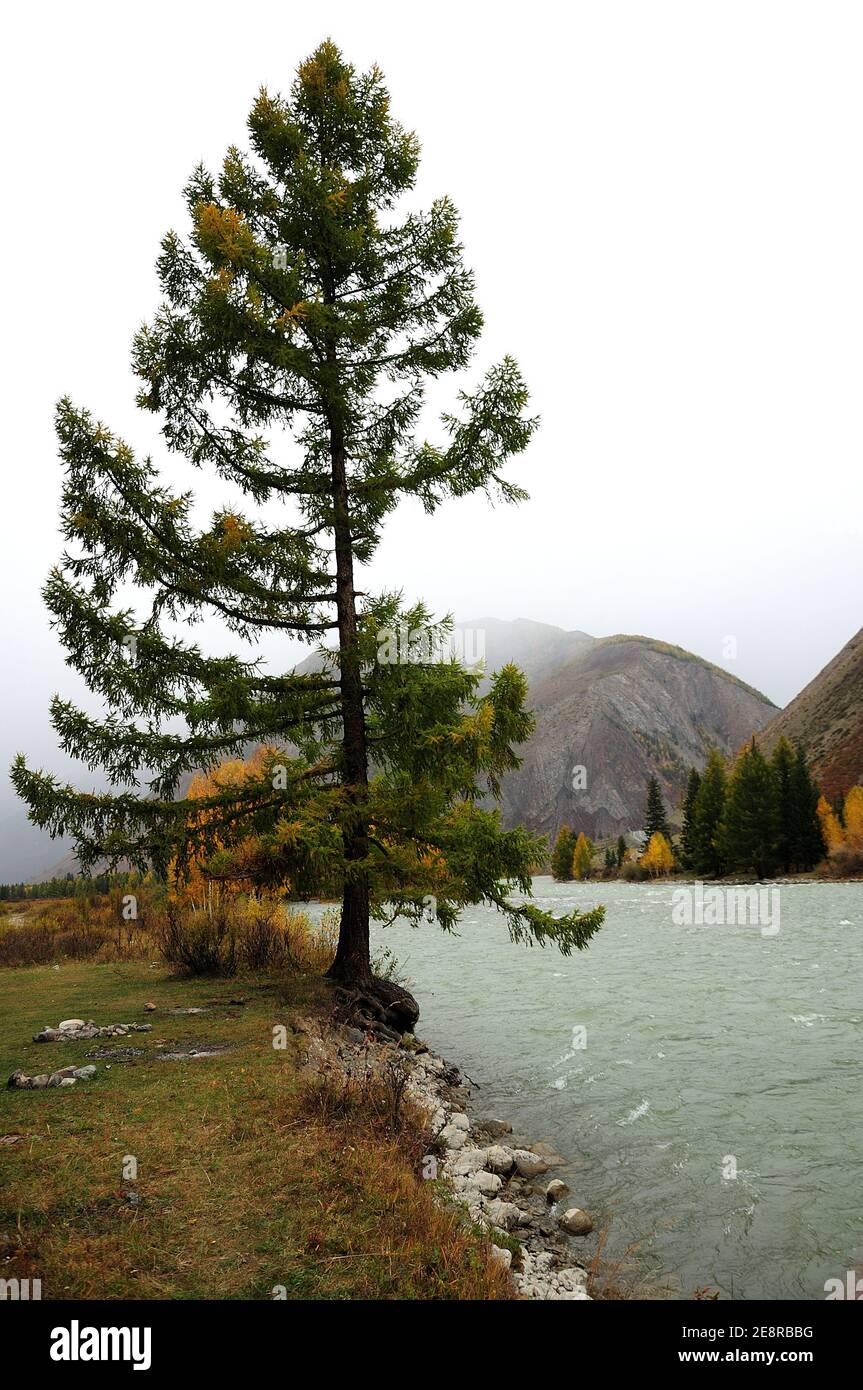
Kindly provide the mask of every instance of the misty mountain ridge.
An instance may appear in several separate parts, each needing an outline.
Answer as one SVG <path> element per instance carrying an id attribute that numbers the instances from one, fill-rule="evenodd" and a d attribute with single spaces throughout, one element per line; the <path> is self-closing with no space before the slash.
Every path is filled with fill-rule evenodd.
<path id="1" fill-rule="evenodd" d="M 484 663 L 479 691 L 487 691 L 493 672 L 511 661 L 524 672 L 529 686 L 528 702 L 537 723 L 533 735 L 518 749 L 523 766 L 504 777 L 499 811 L 506 826 L 524 825 L 553 836 L 564 822 L 597 838 L 640 830 L 648 778 L 656 774 L 673 819 L 690 766 L 703 767 L 710 745 L 732 756 L 746 739 L 769 724 L 778 710 L 766 697 L 725 670 L 681 648 L 644 636 L 618 635 L 604 638 L 529 619 L 507 620 L 486 616 L 453 624 L 464 637 L 465 653 L 483 652 Z M 44 878 L 74 870 L 75 862 L 69 853 L 58 863 L 48 850 Z M 298 672 L 318 669 L 321 658 L 314 653 L 296 666 Z M 585 787 L 574 790 L 574 768 L 584 767 Z M 14 869 L 2 877 L 17 879 Z"/>

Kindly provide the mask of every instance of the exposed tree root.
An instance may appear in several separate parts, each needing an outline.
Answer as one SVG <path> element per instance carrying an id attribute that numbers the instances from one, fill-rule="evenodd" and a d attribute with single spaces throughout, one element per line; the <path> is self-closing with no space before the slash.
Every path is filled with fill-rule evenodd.
<path id="1" fill-rule="evenodd" d="M 366 981 L 353 985 L 337 984 L 335 990 L 340 1021 L 372 1031 L 377 1035 L 391 1041 L 398 1041 L 403 1033 L 412 1032 L 419 1016 L 419 1007 L 413 996 L 401 986 L 377 977 L 371 977 Z"/>

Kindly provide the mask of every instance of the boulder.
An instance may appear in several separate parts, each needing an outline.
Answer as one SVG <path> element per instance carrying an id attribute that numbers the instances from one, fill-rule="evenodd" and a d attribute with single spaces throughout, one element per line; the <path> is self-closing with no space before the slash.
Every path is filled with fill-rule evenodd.
<path id="1" fill-rule="evenodd" d="M 452 1174 L 462 1176 L 474 1174 L 485 1168 L 487 1164 L 487 1157 L 488 1151 L 484 1149 L 475 1149 L 471 1148 L 460 1151 L 457 1158 L 452 1162 L 451 1168 Z"/>
<path id="2" fill-rule="evenodd" d="M 440 1138 L 447 1148 L 453 1150 L 457 1150 L 463 1148 L 467 1137 L 466 1132 L 458 1127 L 449 1124 L 440 1132 Z"/>
<path id="3" fill-rule="evenodd" d="M 540 1175 L 548 1171 L 550 1164 L 542 1157 L 533 1151 L 522 1149 L 515 1149 L 512 1155 L 516 1168 L 520 1175 L 527 1178 L 532 1178 Z"/>
<path id="4" fill-rule="evenodd" d="M 492 1138 L 498 1139 L 512 1133 L 512 1128 L 511 1124 L 491 1118 L 486 1118 L 481 1120 L 478 1127 L 482 1129 L 485 1134 Z"/>
<path id="5" fill-rule="evenodd" d="M 487 1160 L 486 1165 L 492 1172 L 506 1175 L 512 1170 L 514 1161 L 512 1152 L 501 1145 L 493 1145 L 487 1151 Z"/>
<path id="6" fill-rule="evenodd" d="M 569 1208 L 559 1219 L 559 1225 L 570 1234 L 580 1236 L 589 1234 L 593 1229 L 593 1222 L 586 1212 L 578 1208 Z"/>
<path id="7" fill-rule="evenodd" d="M 546 1188 L 546 1197 L 547 1201 L 554 1203 L 558 1202 L 569 1193 L 569 1188 L 567 1184 L 561 1180 L 557 1179 L 551 1181 Z"/>
<path id="8" fill-rule="evenodd" d="M 470 1188 L 479 1191 L 484 1196 L 494 1197 L 499 1193 L 502 1187 L 502 1179 L 495 1174 L 480 1170 L 469 1176 L 466 1180 Z"/>
<path id="9" fill-rule="evenodd" d="M 492 1222 L 503 1230 L 511 1230 L 521 1224 L 523 1213 L 515 1204 L 499 1199 L 493 1199 L 486 1204 L 485 1211 Z"/>
<path id="10" fill-rule="evenodd" d="M 490 1254 L 493 1261 L 500 1264 L 506 1269 L 510 1269 L 512 1262 L 512 1253 L 509 1249 L 492 1244 Z"/>

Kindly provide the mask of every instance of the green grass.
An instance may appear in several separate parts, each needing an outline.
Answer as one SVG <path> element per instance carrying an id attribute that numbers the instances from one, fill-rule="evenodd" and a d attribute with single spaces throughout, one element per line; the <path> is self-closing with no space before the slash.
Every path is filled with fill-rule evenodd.
<path id="1" fill-rule="evenodd" d="M 84 1065 L 93 1048 L 142 1047 L 145 1055 L 131 1063 L 96 1059 L 97 1076 L 72 1088 L 0 1091 L 0 1135 L 21 1134 L 21 1142 L 0 1145 L 0 1276 L 42 1278 L 42 1299 L 78 1298 L 270 1299 L 277 1285 L 296 1299 L 511 1298 L 508 1280 L 487 1260 L 482 1238 L 467 1229 L 457 1214 L 434 1205 L 431 1185 L 420 1181 L 415 1151 L 371 1114 L 327 1119 L 311 1110 L 300 1073 L 301 1039 L 290 1033 L 286 1051 L 272 1047 L 273 1025 L 327 1006 L 323 981 L 307 976 L 288 978 L 180 979 L 146 964 L 63 963 L 0 972 L 0 1085 L 18 1067 L 31 1075 L 72 1063 Z M 99 1023 L 151 1022 L 152 1033 L 74 1043 L 36 1044 L 30 1039 L 41 1028 L 74 1016 Z M 214 1043 L 230 1044 L 232 1051 L 210 1058 L 158 1061 L 159 1044 Z M 129 1154 L 138 1160 L 137 1182 L 123 1181 L 123 1160 Z M 172 1017 L 170 1008 L 205 1005 L 208 1013 Z"/>

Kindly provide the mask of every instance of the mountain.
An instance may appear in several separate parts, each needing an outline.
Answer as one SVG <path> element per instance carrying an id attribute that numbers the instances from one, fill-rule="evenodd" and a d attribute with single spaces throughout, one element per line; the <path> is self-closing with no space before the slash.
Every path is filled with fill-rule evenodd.
<path id="1" fill-rule="evenodd" d="M 680 648 L 644 637 L 623 635 L 578 643 L 571 655 L 556 666 L 537 657 L 528 700 L 536 720 L 535 732 L 520 750 L 523 766 L 503 779 L 502 816 L 506 825 L 520 824 L 554 835 L 564 822 L 597 838 L 641 829 L 648 777 L 658 776 L 667 808 L 675 820 L 690 766 L 703 767 L 710 745 L 732 755 L 751 734 L 765 726 L 777 709 L 768 699 L 724 670 Z"/>
<path id="2" fill-rule="evenodd" d="M 799 740 L 807 750 L 817 778 L 829 799 L 843 796 L 850 786 L 863 781 L 863 627 L 828 664 L 762 732 L 760 740 L 767 751 L 771 750 L 782 735 L 793 742 Z"/>
<path id="3" fill-rule="evenodd" d="M 461 634 L 465 656 L 480 651 L 484 654 L 485 673 L 479 689 L 484 692 L 488 687 L 492 673 L 509 662 L 516 664 L 524 673 L 531 687 L 547 675 L 564 664 L 581 650 L 594 643 L 596 639 L 581 630 L 565 630 L 556 626 L 524 619 L 508 621 L 490 617 L 484 617 L 467 622 L 457 622 L 454 628 Z"/>
<path id="4" fill-rule="evenodd" d="M 564 822 L 597 838 L 641 829 L 648 779 L 657 775 L 671 819 L 675 818 L 690 766 L 702 767 L 711 744 L 730 755 L 776 715 L 776 707 L 765 697 L 724 670 L 680 648 L 641 636 L 592 637 L 587 633 L 523 619 L 508 621 L 486 617 L 456 624 L 466 658 L 484 654 L 485 670 L 480 689 L 487 690 L 491 674 L 509 661 L 523 669 L 529 684 L 528 704 L 536 719 L 536 730 L 520 750 L 523 767 L 503 778 L 501 813 L 505 826 L 523 825 L 554 836 Z M 320 661 L 314 653 L 295 668 L 303 672 L 318 669 Z M 574 788 L 574 768 L 583 767 L 587 785 Z M 54 870 L 64 874 L 73 861 L 67 857 Z"/>

